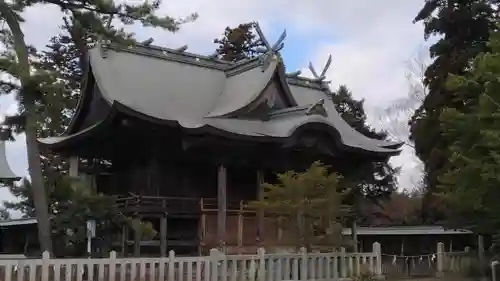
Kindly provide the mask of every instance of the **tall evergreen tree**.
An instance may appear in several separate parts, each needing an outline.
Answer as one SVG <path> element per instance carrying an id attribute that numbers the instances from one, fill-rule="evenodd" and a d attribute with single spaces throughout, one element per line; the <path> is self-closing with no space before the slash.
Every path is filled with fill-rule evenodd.
<path id="1" fill-rule="evenodd" d="M 449 90 L 467 93 L 478 97 L 478 102 L 470 106 L 466 112 L 455 108 L 448 108 L 444 110 L 440 117 L 442 131 L 450 141 L 450 159 L 446 166 L 442 169 L 439 189 L 449 210 L 453 212 L 452 222 L 455 226 L 472 230 L 478 233 L 496 234 L 496 242 L 500 242 L 500 206 L 498 202 L 500 191 L 498 187 L 500 170 L 500 83 L 498 79 L 500 75 L 500 31 L 495 31 L 492 35 L 488 45 L 489 51 L 478 55 L 470 65 L 468 74 L 460 76 L 451 76 L 448 80 Z"/>
<path id="2" fill-rule="evenodd" d="M 48 205 L 42 170 L 40 155 L 38 149 L 37 138 L 41 120 L 44 112 L 43 106 L 51 104 L 51 98 L 58 97 L 64 89 L 64 84 L 60 81 L 58 73 L 36 68 L 37 62 L 33 48 L 27 46 L 20 25 L 23 20 L 19 14 L 27 7 L 40 3 L 57 5 L 65 12 L 72 15 L 74 21 L 78 26 L 77 31 L 84 31 L 86 27 L 89 32 L 108 40 L 123 38 L 123 30 L 110 28 L 112 21 L 115 17 L 124 24 L 131 24 L 135 22 L 140 22 L 144 25 L 157 26 L 174 32 L 184 20 L 180 22 L 170 17 L 158 17 L 153 14 L 160 7 L 160 2 L 156 1 L 152 3 L 145 2 L 139 5 L 117 4 L 112 1 L 62 1 L 58 0 L 42 1 L 17 1 L 10 3 L 0 0 L 0 13 L 8 28 L 2 30 L 2 41 L 5 45 L 5 50 L 2 54 L 2 71 L 17 82 L 4 81 L 2 89 L 5 93 L 14 92 L 20 102 L 20 111 L 18 115 L 7 119 L 6 126 L 17 131 L 24 131 L 26 135 L 26 144 L 28 152 L 28 162 L 35 209 L 38 222 L 39 239 L 42 250 L 52 251 L 51 230 L 49 219 Z M 82 41 L 80 36 L 72 36 L 78 46 L 80 51 L 84 51 L 86 42 Z M 185 21 L 193 20 L 197 15 L 193 15 Z"/>
<path id="3" fill-rule="evenodd" d="M 259 47 L 263 47 L 265 46 L 258 36 L 254 29 L 254 23 L 243 23 L 234 28 L 228 27 L 227 26 L 222 37 L 213 41 L 219 45 L 216 51 L 219 58 L 223 60 L 235 62 L 245 59 L 256 57 L 259 53 Z"/>
<path id="4" fill-rule="evenodd" d="M 367 163 L 363 166 L 357 168 L 344 175 L 347 178 L 349 178 L 357 184 L 357 190 L 363 194 L 367 199 L 376 200 L 389 197 L 391 193 L 395 190 L 396 184 L 396 176 L 398 169 L 394 168 L 386 161 L 377 161 Z M 333 92 L 332 101 L 335 105 L 336 109 L 345 121 L 352 127 L 365 136 L 376 139 L 383 140 L 387 138 L 387 134 L 376 130 L 367 123 L 367 117 L 364 108 L 364 100 L 357 100 L 352 97 L 352 94 L 345 85 L 341 85 L 337 91 Z"/>
<path id="5" fill-rule="evenodd" d="M 442 167 L 446 166 L 451 154 L 450 148 L 451 140 L 445 136 L 439 124 L 440 117 L 444 108 L 454 108 L 460 111 L 467 111 L 479 101 L 477 93 L 464 92 L 460 90 L 450 90 L 445 87 L 445 83 L 450 74 L 463 75 L 470 71 L 470 63 L 473 58 L 480 53 L 488 50 L 487 42 L 490 31 L 495 29 L 494 23 L 497 16 L 494 5 L 497 0 L 426 0 L 425 4 L 416 17 L 415 22 L 424 22 L 425 30 L 425 38 L 435 35 L 442 37 L 430 47 L 430 54 L 433 61 L 425 71 L 425 84 L 428 88 L 428 92 L 422 104 L 416 111 L 411 120 L 411 137 L 414 142 L 417 156 L 421 159 L 425 166 L 425 173 L 426 185 L 430 191 L 423 204 L 429 206 L 433 201 L 432 191 L 436 188 Z M 427 219 L 438 220 L 443 218 L 443 215 Z"/>

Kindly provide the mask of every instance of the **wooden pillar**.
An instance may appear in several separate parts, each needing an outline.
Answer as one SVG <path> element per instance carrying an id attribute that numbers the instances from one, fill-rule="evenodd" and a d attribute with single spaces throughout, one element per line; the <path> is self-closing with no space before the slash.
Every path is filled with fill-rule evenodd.
<path id="1" fill-rule="evenodd" d="M 484 266 L 486 262 L 485 260 L 484 241 L 484 236 L 479 234 L 478 237 L 478 243 L 477 241 L 478 247 L 478 257 L 480 266 L 481 276 L 483 276 L 484 277 L 486 273 L 485 271 L 485 267 Z M 481 280 L 483 280 L 482 278 Z"/>
<path id="2" fill-rule="evenodd" d="M 219 244 L 221 251 L 226 252 L 226 231 L 227 209 L 227 172 L 226 167 L 222 164 L 218 165 L 217 183 L 218 193 L 217 204 L 218 208 L 217 217 L 217 235 L 219 242 Z"/>
<path id="3" fill-rule="evenodd" d="M 205 238 L 206 240 L 206 218 L 204 206 L 204 201 L 202 197 L 200 200 L 200 205 L 201 215 L 199 229 L 199 238 L 200 244 L 199 249 L 199 253 L 201 256 L 204 252 L 204 250 L 206 243 Z"/>
<path id="4" fill-rule="evenodd" d="M 237 239 L 238 245 L 238 253 L 240 254 L 242 253 L 243 245 L 243 236 L 244 218 L 243 214 L 244 206 L 243 201 L 240 201 L 240 206 L 238 214 L 238 235 Z"/>
<path id="5" fill-rule="evenodd" d="M 78 177 L 79 173 L 79 158 L 75 156 L 71 156 L 69 159 L 69 176 L 72 177 Z"/>
<path id="6" fill-rule="evenodd" d="M 278 241 L 281 241 L 283 238 L 283 217 L 281 216 L 280 215 L 277 219 L 277 223 L 278 223 L 277 227 L 278 227 L 277 233 L 277 237 Z"/>
<path id="7" fill-rule="evenodd" d="M 167 240 L 167 214 L 166 211 L 160 219 L 160 256 L 162 257 L 166 257 L 167 255 L 167 245 L 168 247 Z"/>
<path id="8" fill-rule="evenodd" d="M 357 224 L 355 220 L 352 223 L 351 229 L 352 233 L 353 247 L 353 252 L 356 253 L 358 252 L 358 241 L 357 228 Z"/>
<path id="9" fill-rule="evenodd" d="M 122 248 L 122 257 L 126 257 L 127 253 L 128 243 L 128 226 L 123 226 L 122 229 L 122 242 L 121 240 Z"/>
<path id="10" fill-rule="evenodd" d="M 138 229 L 134 229 L 134 257 L 139 257 L 140 255 L 140 250 L 141 234 L 139 230 Z M 140 219 L 139 217 L 136 219 Z"/>
<path id="11" fill-rule="evenodd" d="M 262 246 L 264 241 L 264 210 L 260 209 L 262 210 L 258 210 L 257 218 L 258 222 L 257 227 L 257 242 L 259 246 Z M 262 171 L 257 171 L 257 197 L 259 201 L 263 199 L 264 195 L 263 185 L 264 181 L 264 175 Z"/>

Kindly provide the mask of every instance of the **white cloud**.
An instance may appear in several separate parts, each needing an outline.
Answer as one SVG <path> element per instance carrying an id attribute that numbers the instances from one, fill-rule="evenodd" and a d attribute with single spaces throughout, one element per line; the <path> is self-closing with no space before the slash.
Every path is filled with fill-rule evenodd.
<path id="1" fill-rule="evenodd" d="M 279 25 L 302 34 L 318 34 L 324 38 L 320 42 L 331 42 L 318 45 L 309 56 L 317 68 L 322 67 L 329 53 L 333 55 L 333 63 L 328 75 L 334 88 L 339 84 L 347 84 L 356 98 L 365 98 L 367 107 L 383 106 L 407 94 L 407 85 L 405 79 L 405 61 L 411 57 L 423 41 L 423 32 L 420 24 L 412 24 L 413 18 L 424 3 L 420 0 L 350 0 L 318 0 L 310 1 L 288 0 L 251 0 L 232 1 L 228 0 L 186 0 L 182 1 L 164 1 L 162 12 L 172 16 L 184 16 L 197 11 L 201 17 L 194 23 L 184 25 L 178 33 L 174 34 L 150 28 L 134 28 L 139 38 L 144 39 L 151 37 L 155 38 L 155 44 L 173 47 L 188 44 L 192 52 L 208 52 L 213 49 L 212 40 L 220 35 L 226 26 L 256 20 L 260 22 L 264 30 Z M 40 47 L 47 43 L 50 36 L 57 33 L 58 27 L 62 22 L 53 21 L 62 14 L 56 7 L 44 5 L 29 9 L 24 16 L 27 22 L 23 26 L 27 41 Z M 26 175 L 24 146 L 20 141 L 8 146 L 8 155 L 14 170 L 19 174 Z M 404 165 L 401 183 L 407 186 L 415 175 L 415 160 L 406 149 L 402 156 L 393 161 Z M 0 114 L 5 112 L 4 97 L 1 101 Z"/>
<path id="2" fill-rule="evenodd" d="M 338 14 L 332 15 L 328 25 L 333 30 L 341 29 L 339 36 L 341 40 L 317 48 L 313 62 L 317 68 L 323 66 L 329 53 L 333 56 L 333 63 L 326 76 L 332 81 L 332 88 L 336 88 L 340 84 L 345 84 L 352 90 L 354 97 L 366 99 L 365 105 L 368 109 L 387 106 L 396 99 L 408 96 L 409 86 L 404 74 L 408 71 L 406 62 L 414 56 L 421 47 L 423 42 L 423 29 L 421 25 L 411 23 L 422 3 L 418 0 L 400 1 L 387 0 L 383 1 L 343 1 L 337 7 Z M 401 156 L 392 158 L 392 164 L 402 167 L 399 180 L 401 188 L 412 188 L 420 177 L 420 164 L 410 147 L 404 147 Z M 375 126 L 380 128 L 374 118 L 370 118 Z M 326 16 L 323 21 L 329 21 Z M 320 20 L 316 16 L 316 21 Z"/>

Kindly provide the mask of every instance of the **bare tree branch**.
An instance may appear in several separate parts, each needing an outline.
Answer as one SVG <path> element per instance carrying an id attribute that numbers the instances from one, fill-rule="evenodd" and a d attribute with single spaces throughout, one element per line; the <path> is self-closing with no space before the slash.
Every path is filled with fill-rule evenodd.
<path id="1" fill-rule="evenodd" d="M 376 109 L 376 119 L 379 124 L 389 135 L 393 139 L 401 141 L 409 147 L 414 148 L 414 145 L 409 138 L 409 131 L 408 122 L 414 112 L 422 103 L 427 93 L 427 89 L 424 83 L 424 77 L 425 71 L 429 63 L 428 54 L 428 48 L 425 46 L 421 46 L 418 51 L 415 57 L 406 61 L 406 68 L 407 70 L 405 75 L 409 85 L 407 97 L 396 99 L 389 107 Z"/>
<path id="2" fill-rule="evenodd" d="M 420 46 L 419 50 L 413 58 L 406 61 L 406 71 L 405 75 L 408 83 L 408 91 L 405 97 L 397 99 L 389 106 L 385 108 L 380 108 L 376 110 L 375 115 L 376 121 L 383 130 L 386 131 L 389 137 L 395 140 L 403 142 L 408 147 L 415 149 L 414 144 L 410 138 L 409 121 L 416 110 L 423 102 L 428 92 L 424 82 L 425 73 L 426 69 L 430 62 L 427 46 Z M 418 179 L 412 179 L 412 189 L 421 189 L 423 185 L 423 181 L 421 177 Z"/>

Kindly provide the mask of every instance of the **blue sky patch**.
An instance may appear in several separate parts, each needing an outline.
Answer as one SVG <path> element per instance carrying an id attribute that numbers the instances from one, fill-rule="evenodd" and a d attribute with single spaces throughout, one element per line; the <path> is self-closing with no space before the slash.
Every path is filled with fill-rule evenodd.
<path id="1" fill-rule="evenodd" d="M 288 73 L 306 67 L 310 61 L 314 60 L 315 54 L 318 47 L 319 46 L 327 44 L 335 43 L 336 39 L 324 37 L 324 33 L 318 32 L 308 32 L 306 33 L 290 27 L 291 25 L 287 28 L 287 36 L 284 42 L 284 47 L 281 53 L 283 55 Z M 275 25 L 271 28 L 268 27 L 264 32 L 272 45 L 281 34 L 285 27 L 285 25 Z"/>

